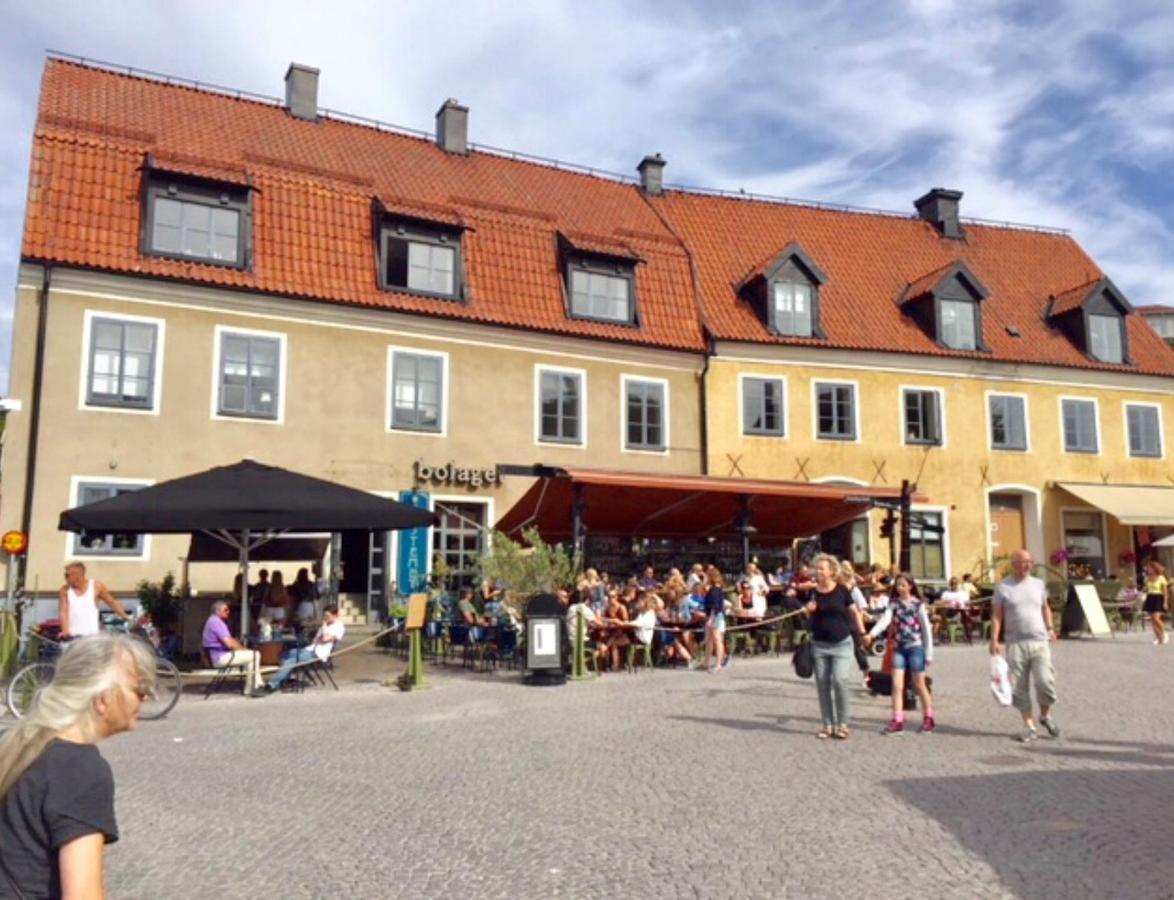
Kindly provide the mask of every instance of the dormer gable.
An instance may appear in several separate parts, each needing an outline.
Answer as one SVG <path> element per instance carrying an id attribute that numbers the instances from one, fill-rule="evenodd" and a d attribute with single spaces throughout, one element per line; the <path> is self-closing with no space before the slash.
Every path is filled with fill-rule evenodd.
<path id="1" fill-rule="evenodd" d="M 1113 364 L 1131 364 L 1128 340 L 1127 316 L 1134 314 L 1134 308 L 1108 277 L 1103 276 L 1050 297 L 1047 314 L 1047 321 L 1062 332 L 1087 356 L 1094 361 Z"/>
<path id="2" fill-rule="evenodd" d="M 989 296 L 989 291 L 963 261 L 956 261 L 928 273 L 909 283 L 896 300 L 903 311 L 912 317 L 929 337 L 944 348 L 963 351 L 988 350 L 983 338 L 982 304 Z"/>
<path id="3" fill-rule="evenodd" d="M 639 327 L 640 321 L 636 285 L 636 266 L 644 260 L 625 242 L 606 236 L 560 230 L 556 236 L 560 267 L 563 273 L 568 315 L 572 318 Z"/>
<path id="4" fill-rule="evenodd" d="M 827 338 L 820 321 L 820 288 L 828 282 L 828 277 L 797 242 L 791 242 L 768 262 L 754 271 L 739 285 L 738 292 L 749 303 L 765 326 L 779 336 Z"/>

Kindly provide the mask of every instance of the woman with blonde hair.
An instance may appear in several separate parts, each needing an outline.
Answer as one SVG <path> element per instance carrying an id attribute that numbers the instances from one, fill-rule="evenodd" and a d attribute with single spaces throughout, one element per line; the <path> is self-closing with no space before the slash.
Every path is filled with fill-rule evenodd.
<path id="1" fill-rule="evenodd" d="M 724 636 L 726 631 L 726 601 L 723 575 L 715 566 L 711 566 L 705 571 L 706 589 L 704 608 L 706 616 L 705 639 L 705 666 L 711 674 L 729 666 L 729 659 L 725 652 Z"/>
<path id="2" fill-rule="evenodd" d="M 28 714 L 0 738 L 0 896 L 32 897 L 103 897 L 103 846 L 119 838 L 114 809 L 114 782 L 110 767 L 94 745 L 109 736 L 134 728 L 141 703 L 154 689 L 156 657 L 147 643 L 124 635 L 101 633 L 72 642 L 58 659 L 53 680 L 39 691 Z"/>
<path id="3" fill-rule="evenodd" d="M 1150 559 L 1146 564 L 1145 592 L 1146 596 L 1143 611 L 1150 614 L 1152 629 L 1155 636 L 1153 643 L 1157 645 L 1163 645 L 1169 642 L 1164 623 L 1164 616 L 1167 610 L 1168 583 L 1165 566 L 1156 559 Z"/>
<path id="4" fill-rule="evenodd" d="M 843 740 L 848 738 L 849 708 L 848 678 L 854 657 L 855 640 L 862 635 L 860 614 L 847 588 L 838 581 L 839 564 L 835 557 L 821 552 L 813 559 L 816 581 L 804 610 L 811 616 L 811 640 L 815 679 L 823 726 L 816 736 L 822 739 L 832 738 Z"/>

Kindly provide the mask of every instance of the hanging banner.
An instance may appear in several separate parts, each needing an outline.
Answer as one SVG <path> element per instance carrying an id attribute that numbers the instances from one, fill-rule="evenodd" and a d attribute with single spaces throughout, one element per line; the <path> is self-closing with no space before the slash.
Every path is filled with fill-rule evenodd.
<path id="1" fill-rule="evenodd" d="M 398 557 L 397 590 L 400 595 L 408 595 L 425 590 L 427 583 L 429 564 L 428 527 L 405 529 L 398 532 Z M 398 499 L 402 503 L 422 509 L 430 509 L 429 494 L 417 491 L 401 491 Z"/>

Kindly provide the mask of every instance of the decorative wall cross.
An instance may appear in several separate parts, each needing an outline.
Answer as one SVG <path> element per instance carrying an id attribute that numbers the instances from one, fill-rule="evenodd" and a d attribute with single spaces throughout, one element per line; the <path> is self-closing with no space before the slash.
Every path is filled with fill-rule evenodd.
<path id="1" fill-rule="evenodd" d="M 730 468 L 728 473 L 728 477 L 732 477 L 736 474 L 745 478 L 745 474 L 740 465 L 740 460 L 743 458 L 744 454 L 740 454 L 736 457 L 727 452 L 726 456 L 730 463 Z"/>

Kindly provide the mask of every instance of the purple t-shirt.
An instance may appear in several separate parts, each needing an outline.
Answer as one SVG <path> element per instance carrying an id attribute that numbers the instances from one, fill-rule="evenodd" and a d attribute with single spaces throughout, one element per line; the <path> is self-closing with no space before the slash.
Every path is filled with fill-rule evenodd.
<path id="1" fill-rule="evenodd" d="M 223 639 L 231 637 L 231 633 L 225 621 L 213 613 L 208 619 L 203 630 L 202 645 L 207 651 L 213 663 L 217 662 L 220 657 L 231 651 Z"/>

